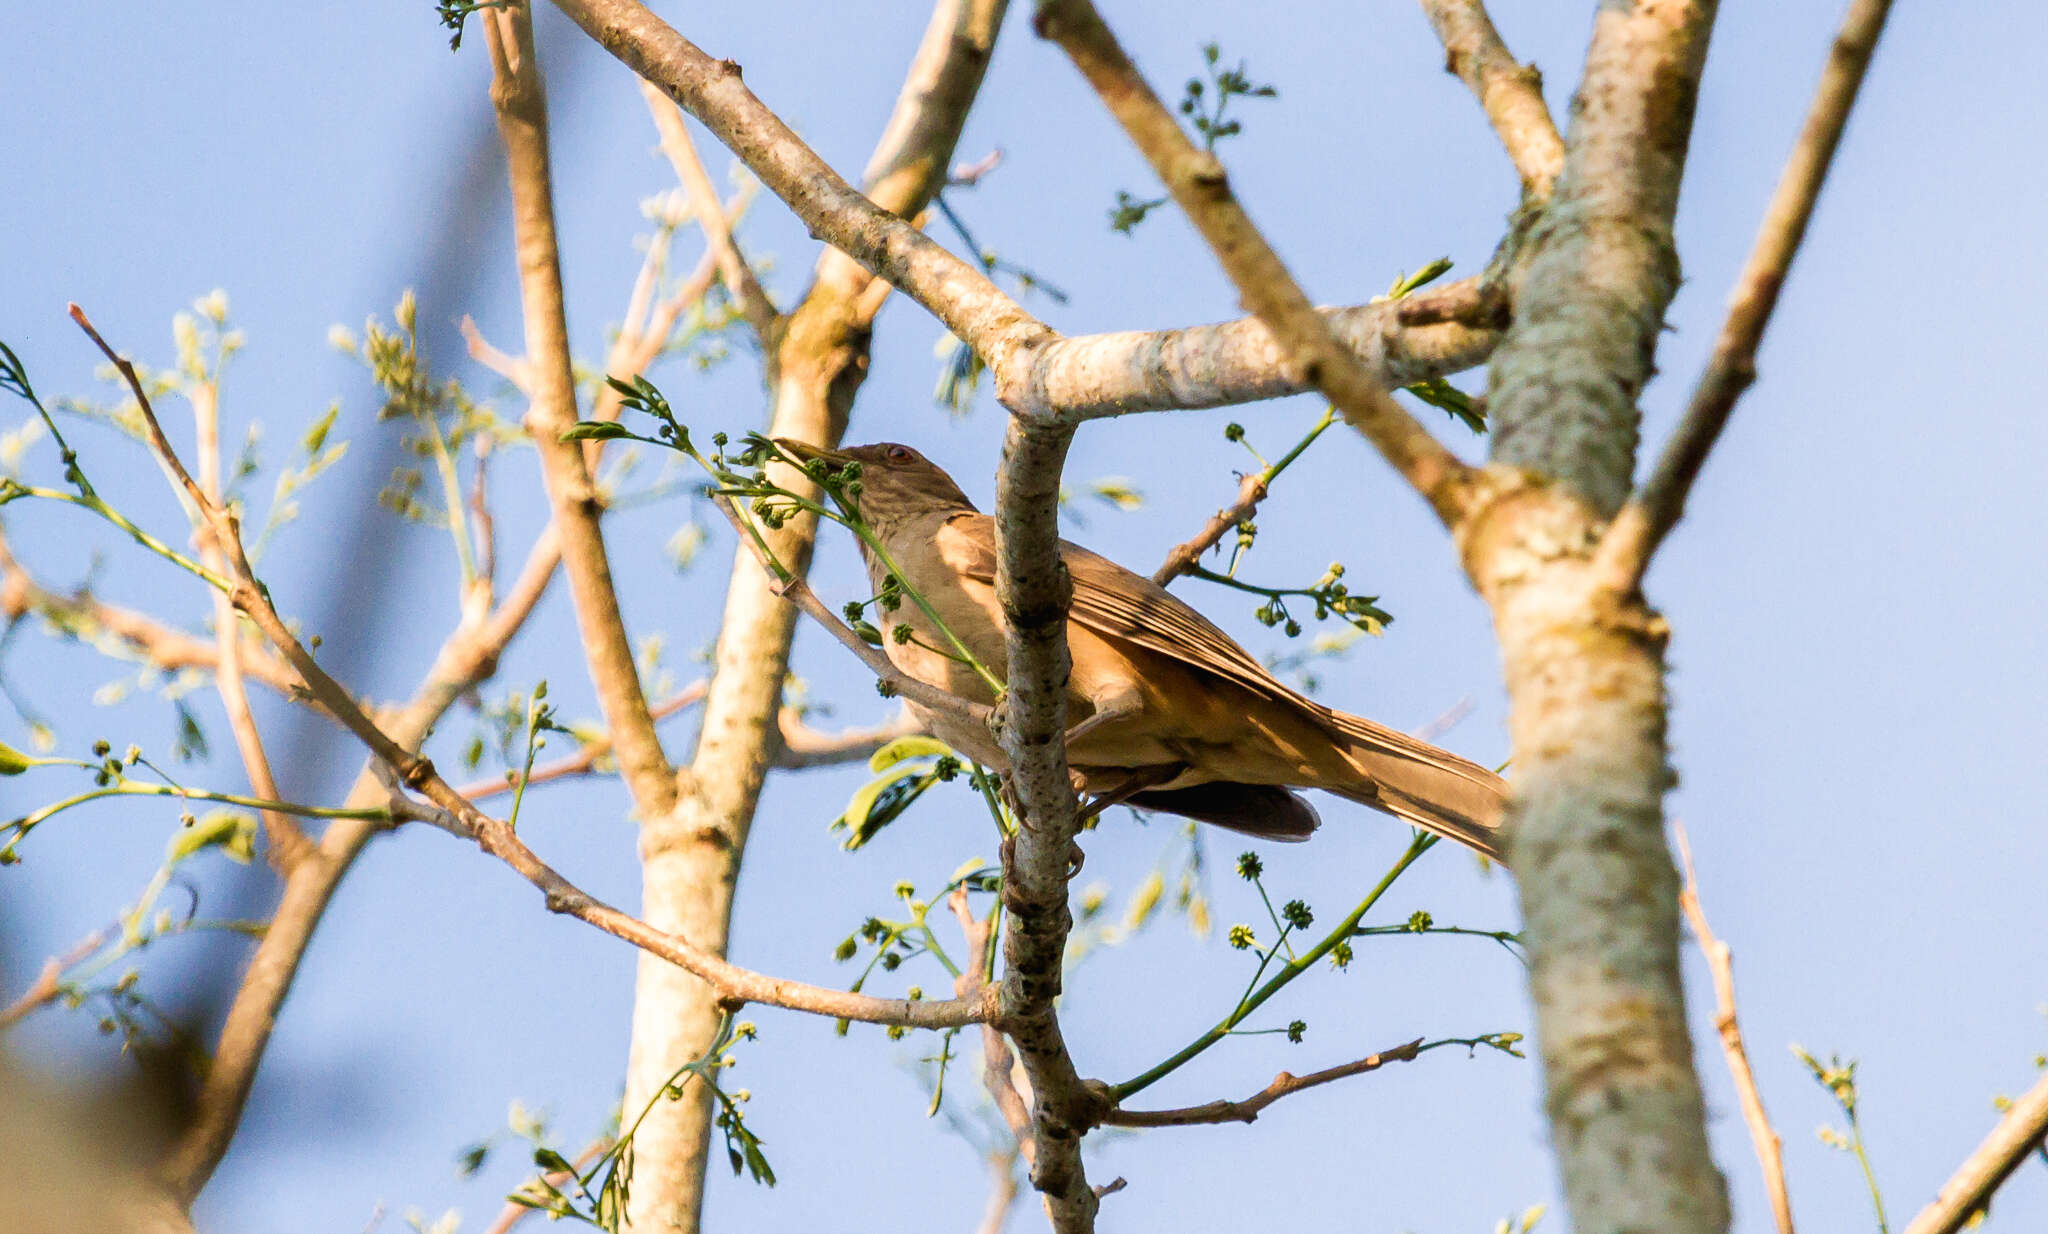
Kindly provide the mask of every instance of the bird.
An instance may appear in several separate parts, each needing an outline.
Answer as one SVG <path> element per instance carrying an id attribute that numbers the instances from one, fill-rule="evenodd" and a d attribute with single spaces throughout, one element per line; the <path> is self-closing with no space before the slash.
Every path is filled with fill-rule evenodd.
<path id="1" fill-rule="evenodd" d="M 1322 705 L 1287 687 L 1221 629 L 1159 584 L 1064 539 L 1059 548 L 1073 584 L 1066 631 L 1072 667 L 1067 689 L 1067 755 L 1077 788 L 1104 802 L 1181 816 L 1268 840 L 1305 841 L 1321 822 L 1315 808 L 1294 790 L 1318 789 L 1358 802 L 1499 860 L 1507 783 L 1481 765 L 1370 720 Z M 774 444 L 799 460 L 858 466 L 857 483 L 841 486 L 851 506 L 889 556 L 887 561 L 863 540 L 861 548 L 877 597 L 891 594 L 891 574 L 923 596 L 961 645 L 999 680 L 1007 677 L 1006 638 L 996 589 L 997 549 L 994 519 L 980 511 L 950 475 L 910 446 L 889 442 L 837 450 L 779 437 Z M 904 675 L 972 702 L 994 704 L 998 693 L 916 603 L 904 598 L 886 616 L 885 654 Z M 999 773 L 1008 767 L 996 734 L 983 724 L 912 705 L 913 713 L 937 739 Z"/>

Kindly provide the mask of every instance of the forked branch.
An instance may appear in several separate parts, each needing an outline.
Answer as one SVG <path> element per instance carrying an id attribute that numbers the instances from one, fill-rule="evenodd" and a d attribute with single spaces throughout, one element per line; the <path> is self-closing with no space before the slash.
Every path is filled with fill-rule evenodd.
<path id="1" fill-rule="evenodd" d="M 1854 0 L 1835 40 L 1800 136 L 1782 171 L 1751 252 L 1737 280 L 1730 306 L 1707 367 L 1691 395 L 1686 411 L 1647 482 L 1621 510 L 1600 543 L 1598 566 L 1606 586 L 1620 595 L 1635 591 L 1661 542 L 1682 516 L 1688 495 L 1742 393 L 1754 382 L 1756 353 L 1807 227 L 1890 9 L 1890 0 Z"/>
<path id="2" fill-rule="evenodd" d="M 1269 329 L 1280 347 L 1283 368 L 1322 392 L 1428 502 L 1448 527 L 1461 521 L 1470 497 L 1470 470 L 1400 406 L 1336 337 L 1233 195 L 1226 172 L 1214 155 L 1198 148 L 1139 73 L 1089 0 L 1040 0 L 1036 18 L 1039 33 L 1061 45 L 1209 245 L 1245 304 Z"/>

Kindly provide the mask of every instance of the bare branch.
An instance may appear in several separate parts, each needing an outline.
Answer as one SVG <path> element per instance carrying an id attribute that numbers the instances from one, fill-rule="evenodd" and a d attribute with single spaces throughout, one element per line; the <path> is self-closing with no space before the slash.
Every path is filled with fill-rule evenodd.
<path id="1" fill-rule="evenodd" d="M 1711 972 L 1716 998 L 1715 1023 L 1761 1171 L 1779 1234 L 1795 1234 L 1782 1156 L 1782 1144 L 1763 1105 L 1743 1039 L 1737 1014 L 1731 950 L 1712 931 L 1701 902 L 1687 832 L 1682 822 L 1674 818 L 1672 825 L 1684 879 L 1679 903 Z"/>
<path id="2" fill-rule="evenodd" d="M 1541 92 L 1541 73 L 1533 66 L 1520 65 L 1504 45 L 1480 0 L 1422 0 L 1422 5 L 1446 50 L 1445 70 L 1460 78 L 1478 99 L 1522 179 L 1525 195 L 1536 199 L 1547 198 L 1564 162 L 1564 145 Z"/>
<path id="3" fill-rule="evenodd" d="M 1682 419 L 1648 480 L 1615 519 L 1600 545 L 1599 568 L 1611 589 L 1623 595 L 1636 589 L 1660 543 L 1682 516 L 1687 496 L 1743 392 L 1754 382 L 1756 353 L 1807 227 L 1892 4 L 1888 0 L 1855 0 L 1842 22 L 1800 136 L 1781 173 L 1749 257 L 1737 280 L 1730 306 L 1707 367 L 1694 390 Z"/>
<path id="4" fill-rule="evenodd" d="M 1286 363 L 1286 352 L 1264 322 L 1253 316 L 1221 324 L 1162 331 L 1133 331 L 1057 339 L 1038 349 L 1017 383 L 1022 405 L 1067 421 L 1153 411 L 1215 407 L 1300 394 L 1315 388 L 1303 371 Z M 1472 323 L 1442 315 L 1410 325 L 1411 299 L 1315 310 L 1341 347 L 1364 368 L 1375 386 L 1391 388 L 1462 371 L 1484 364 L 1501 335 L 1497 313 Z M 1445 303 L 1468 288 L 1475 303 L 1480 280 L 1468 279 L 1430 292 L 1426 303 Z"/>
<path id="5" fill-rule="evenodd" d="M 1429 503 L 1448 527 L 1458 524 L 1469 503 L 1470 471 L 1386 392 L 1367 369 L 1337 339 L 1233 196 L 1224 168 L 1214 155 L 1198 149 L 1138 72 L 1089 0 L 1041 0 L 1036 17 L 1038 32 L 1060 44 L 1151 165 L 1186 215 L 1202 234 L 1246 304 L 1271 331 L 1282 353 L 1282 370 L 1319 389 Z"/>
<path id="6" fill-rule="evenodd" d="M 1172 549 L 1162 564 L 1151 576 L 1154 583 L 1164 586 L 1189 570 L 1232 528 L 1253 515 L 1267 494 L 1267 479 L 1262 471 L 1246 474 L 1242 477 L 1237 498 L 1230 506 L 1220 510 L 1210 517 L 1196 536 Z"/>
<path id="7" fill-rule="evenodd" d="M 10 553 L 4 535 L 0 535 L 0 618 L 13 619 L 35 612 L 88 640 L 104 636 L 138 658 L 169 674 L 190 668 L 213 672 L 219 669 L 219 643 L 202 640 L 141 613 L 95 599 L 88 594 L 64 595 L 39 584 Z M 245 679 L 254 680 L 282 695 L 289 696 L 298 681 L 295 674 L 271 653 L 252 648 L 244 648 L 242 668 Z"/>
<path id="8" fill-rule="evenodd" d="M 1377 1070 L 1389 1063 L 1412 1061 L 1419 1056 L 1424 1039 L 1419 1038 L 1399 1046 L 1341 1065 L 1297 1077 L 1283 1070 L 1266 1088 L 1241 1100 L 1222 1099 L 1196 1106 L 1156 1111 L 1113 1110 L 1104 1115 L 1102 1125 L 1125 1127 L 1164 1127 L 1235 1122 L 1252 1123 L 1266 1107 L 1288 1095 L 1334 1081 Z"/>
<path id="9" fill-rule="evenodd" d="M 215 683 L 253 795 L 274 801 L 282 799 L 247 695 L 242 672 L 242 638 L 240 622 L 226 594 L 216 591 L 212 595 L 218 657 Z M 221 500 L 218 386 L 211 376 L 196 383 L 191 393 L 200 489 L 216 506 Z M 259 812 L 266 840 L 267 860 L 278 873 L 288 875 L 310 845 L 306 835 L 291 817 L 274 809 Z M 213 534 L 201 534 L 199 547 L 202 561 L 217 574 L 225 568 L 222 550 Z"/>
<path id="10" fill-rule="evenodd" d="M 524 359 L 510 355 L 491 343 L 469 315 L 465 314 L 458 324 L 470 358 L 496 373 L 529 399 L 533 397 L 534 384 L 531 369 Z"/>
<path id="11" fill-rule="evenodd" d="M 472 842 L 513 869 L 544 894 L 549 911 L 572 916 L 687 971 L 713 987 L 723 1004 L 758 1003 L 835 1018 L 919 1028 L 941 1029 L 982 1022 L 994 1014 L 994 998 L 940 1001 L 877 998 L 778 978 L 741 968 L 675 934 L 664 932 L 582 891 L 539 858 L 507 824 L 482 813 L 448 786 L 423 759 L 412 758 L 406 771 L 386 762 L 381 769 L 394 813 L 430 824 Z M 404 795 L 402 783 L 420 789 L 432 804 L 423 804 Z"/>
<path id="12" fill-rule="evenodd" d="M 93 931 L 63 954 L 49 958 L 39 972 L 37 979 L 17 998 L 0 1010 L 0 1032 L 9 1029 L 35 1011 L 57 999 L 62 992 L 61 977 L 65 970 L 91 956 L 106 940 L 108 930 Z"/>
<path id="13" fill-rule="evenodd" d="M 1640 414 L 1636 396 L 1648 378 L 1679 268 L 1671 232 L 1715 6 L 1711 0 L 1599 7 L 1568 134 L 1565 169 L 1521 255 L 1513 287 L 1514 319 L 1491 363 L 1491 461 L 1481 480 L 1486 495 L 1457 535 L 1465 567 L 1492 611 L 1510 700 L 1515 775 L 1505 834 L 1521 905 L 1549 1128 L 1574 1228 L 1721 1234 L 1729 1224 L 1726 1184 L 1713 1159 L 1680 970 L 1679 882 L 1663 833 L 1662 800 L 1671 780 L 1665 727 L 1664 620 L 1637 603 L 1602 596 L 1589 569 L 1597 534 L 1627 496 Z"/>
<path id="14" fill-rule="evenodd" d="M 863 761 L 894 740 L 924 731 L 923 727 L 907 709 L 902 709 L 888 722 L 877 726 L 847 729 L 834 733 L 822 732 L 810 727 L 794 709 L 785 706 L 779 716 L 780 745 L 774 760 L 775 767 L 786 769 L 802 769 Z"/>
<path id="15" fill-rule="evenodd" d="M 577 419 L 576 392 L 567 332 L 554 220 L 545 98 L 533 44 L 529 10 L 514 7 L 483 12 L 493 68 L 492 99 L 509 166 L 528 364 L 534 379 L 534 402 L 527 418 L 540 458 L 589 670 L 624 779 L 639 809 L 650 816 L 668 810 L 676 799 L 675 775 L 660 745 L 619 608 L 601 528 L 601 508 L 582 446 L 559 438 Z"/>
<path id="16" fill-rule="evenodd" d="M 740 251 L 726 223 L 723 206 L 703 166 L 675 104 L 656 87 L 642 79 L 641 89 L 661 137 L 661 148 L 670 161 L 698 219 L 723 280 L 746 321 L 765 344 L 770 343 L 780 316 Z"/>
<path id="17" fill-rule="evenodd" d="M 583 743 L 575 753 L 535 768 L 523 779 L 528 787 L 557 780 L 592 774 L 597 770 L 597 765 L 609 755 L 612 745 L 608 735 L 603 734 Z M 663 720 L 701 701 L 708 685 L 708 679 L 700 679 L 651 709 L 651 715 L 657 721 Z M 513 773 L 501 779 L 482 781 L 457 788 L 458 793 L 473 803 L 515 791 L 523 777 Z"/>
<path id="18" fill-rule="evenodd" d="M 864 267 L 910 293 L 1002 372 L 1016 354 L 1052 337 L 1049 330 L 988 281 L 984 274 L 845 182 L 746 88 L 736 63 L 713 59 L 634 0 L 556 0 L 557 7 L 636 73 L 659 86 L 728 147 L 817 235 L 852 257 Z M 948 151 L 933 172 L 942 179 Z"/>
<path id="19" fill-rule="evenodd" d="M 2048 1074 L 2044 1074 L 2028 1092 L 2013 1102 L 1995 1128 L 1941 1188 L 1935 1200 L 1915 1216 L 1902 1234 L 1954 1234 L 1985 1209 L 1996 1190 L 2024 1159 L 2048 1141 Z"/>
<path id="20" fill-rule="evenodd" d="M 1007 784 L 1019 808 L 1019 826 L 1004 855 L 1005 933 L 1000 1023 L 1013 1043 L 1034 1093 L 1032 1185 L 1042 1194 L 1055 1231 L 1092 1231 L 1098 1198 L 1086 1179 L 1079 1143 L 1107 1103 L 1103 1087 L 1083 1082 L 1066 1047 L 1056 1007 L 1072 920 L 1066 890 L 1080 821 L 1065 752 L 1066 690 L 1071 668 L 1065 621 L 1072 587 L 1060 555 L 1057 497 L 1072 428 L 1049 428 L 1013 416 L 996 484 L 997 595 L 1005 616 L 1008 675 L 1001 743 L 1009 767 Z"/>

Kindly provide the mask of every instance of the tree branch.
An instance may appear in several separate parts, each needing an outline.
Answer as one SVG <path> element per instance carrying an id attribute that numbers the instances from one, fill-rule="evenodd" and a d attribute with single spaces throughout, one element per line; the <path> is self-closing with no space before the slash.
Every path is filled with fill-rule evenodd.
<path id="1" fill-rule="evenodd" d="M 831 1017 L 924 1028 L 946 1028 L 981 1022 L 993 1012 L 994 998 L 974 1002 L 877 999 L 770 977 L 734 966 L 677 935 L 662 932 L 586 894 L 538 858 L 505 823 L 484 814 L 443 779 L 428 760 L 402 747 L 356 704 L 349 692 L 317 664 L 269 599 L 249 564 L 234 516 L 206 497 L 170 446 L 138 382 L 129 377 L 153 451 L 193 499 L 206 533 L 217 537 L 232 575 L 231 599 L 296 670 L 316 704 L 368 747 L 374 760 L 371 770 L 386 789 L 393 816 L 423 821 L 470 840 L 508 865 L 545 893 L 550 911 L 571 915 L 693 973 L 717 989 L 721 998 L 805 1010 Z M 108 348 L 74 305 L 74 315 L 127 376 L 134 370 Z M 431 806 L 407 797 L 406 788 L 422 793 Z"/>
<path id="2" fill-rule="evenodd" d="M 977 269 L 925 236 L 896 213 L 853 188 L 812 151 L 743 84 L 737 63 L 713 59 L 635 0 L 556 0 L 557 7 L 629 68 L 661 88 L 729 148 L 818 236 L 915 298 L 1001 372 L 1015 368 L 1018 354 L 1052 337 L 1052 332 L 1000 291 Z M 934 185 L 944 178 L 944 158 L 931 171 Z"/>
<path id="3" fill-rule="evenodd" d="M 1241 1100 L 1222 1099 L 1195 1106 L 1155 1111 L 1112 1110 L 1103 1116 L 1102 1125 L 1134 1128 L 1180 1126 L 1234 1122 L 1251 1123 L 1268 1106 L 1286 1096 L 1333 1081 L 1377 1070 L 1389 1063 L 1412 1061 L 1422 1052 L 1422 1037 L 1402 1045 L 1351 1062 L 1301 1076 L 1281 1071 L 1267 1087 Z"/>
<path id="4" fill-rule="evenodd" d="M 918 1028 L 941 1029 L 983 1022 L 994 1014 L 995 999 L 914 1000 L 877 998 L 769 976 L 737 966 L 675 934 L 664 932 L 582 891 L 539 858 L 506 823 L 482 813 L 440 779 L 425 760 L 411 759 L 410 769 L 383 760 L 379 770 L 390 793 L 393 813 L 426 823 L 470 841 L 511 868 L 544 894 L 549 911 L 571 916 L 685 970 L 711 986 L 723 1004 L 756 1003 L 841 1019 Z M 423 791 L 430 805 L 404 795 L 404 785 Z"/>
<path id="5" fill-rule="evenodd" d="M 1682 822 L 1674 818 L 1672 826 L 1685 880 L 1679 903 L 1711 972 L 1716 998 L 1716 1027 L 1759 1164 L 1779 1234 L 1794 1234 L 1794 1225 L 1782 1157 L 1782 1144 L 1763 1105 L 1743 1039 L 1738 1018 L 1730 948 L 1713 933 L 1700 900 L 1688 835 Z"/>
<path id="6" fill-rule="evenodd" d="M 253 795 L 274 801 L 282 799 L 247 693 L 241 667 L 242 639 L 240 622 L 225 594 L 215 591 L 212 596 L 218 654 L 215 683 Z M 191 392 L 200 488 L 208 500 L 218 505 L 221 498 L 218 385 L 210 375 L 199 380 Z M 259 810 L 266 841 L 267 859 L 277 873 L 287 876 L 311 844 L 296 822 L 282 811 Z M 222 551 L 212 535 L 201 534 L 199 548 L 202 562 L 217 573 L 225 569 Z"/>
<path id="7" fill-rule="evenodd" d="M 194 1107 L 194 1116 L 156 1168 L 158 1179 L 181 1209 L 187 1209 L 219 1164 L 237 1128 L 274 1025 L 316 927 L 340 881 L 367 842 L 388 824 L 367 819 L 336 821 L 292 869 L 277 908 L 231 1002 Z M 389 743 L 408 758 L 450 704 L 494 670 L 499 655 L 538 601 L 553 571 L 549 534 L 544 534 L 511 598 L 496 613 L 480 621 L 465 620 L 444 643 L 421 689 L 391 720 Z M 238 580 L 230 594 L 238 612 L 251 616 L 267 639 L 281 637 L 296 654 L 288 657 L 292 678 L 283 691 L 299 698 L 312 683 L 307 667 L 327 684 L 329 694 L 375 732 L 351 698 L 321 671 L 270 606 L 266 593 L 254 582 L 233 516 L 207 500 L 170 447 L 133 366 L 113 351 L 74 304 L 72 316 L 120 371 L 137 400 L 151 448 L 201 512 L 203 534 L 212 536 Z M 365 774 L 348 797 L 349 806 L 368 806 L 387 796 L 376 780 Z"/>
<path id="8" fill-rule="evenodd" d="M 662 149 L 674 169 L 706 238 L 707 245 L 723 280 L 745 320 L 763 345 L 771 345 L 780 316 L 740 251 L 726 222 L 723 205 L 703 166 L 675 104 L 650 83 L 641 80 L 641 90 L 660 135 Z"/>
<path id="9" fill-rule="evenodd" d="M 523 780 L 528 787 L 556 780 L 594 774 L 598 763 L 608 756 L 612 747 L 608 734 L 601 734 L 581 744 L 575 753 L 537 767 L 523 777 L 514 773 L 503 778 L 477 782 L 460 787 L 455 791 L 473 803 L 515 791 Z M 709 681 L 701 678 L 650 710 L 655 721 L 663 720 L 701 701 Z"/>
<path id="10" fill-rule="evenodd" d="M 1205 553 L 1214 547 L 1229 530 L 1253 515 L 1267 495 L 1269 481 L 1262 470 L 1245 474 L 1241 479 L 1238 495 L 1231 505 L 1218 511 L 1209 518 L 1197 535 L 1173 548 L 1151 578 L 1154 583 L 1165 586 L 1194 567 Z"/>
<path id="11" fill-rule="evenodd" d="M 1063 420 L 1082 420 L 1153 411 L 1206 408 L 1288 396 L 1316 388 L 1303 371 L 1286 363 L 1286 350 L 1264 322 L 1254 316 L 1225 323 L 1162 331 L 1134 331 L 1060 338 L 1039 348 L 1014 386 L 1021 390 L 1017 404 Z M 1418 325 L 1407 324 L 1407 299 L 1316 310 L 1340 347 L 1365 369 L 1373 385 L 1389 389 L 1483 365 L 1501 336 L 1501 330 L 1492 321 L 1470 324 L 1441 317 Z M 1469 279 L 1435 290 L 1431 297 L 1470 288 L 1477 296 L 1478 279 Z"/>
<path id="12" fill-rule="evenodd" d="M 1547 199 L 1564 162 L 1564 145 L 1541 92 L 1541 73 L 1533 66 L 1520 65 L 1504 45 L 1480 0 L 1421 0 L 1423 8 L 1446 51 L 1445 70 L 1461 79 L 1477 98 L 1522 179 L 1525 197 Z"/>
<path id="13" fill-rule="evenodd" d="M 661 748 L 619 608 L 601 528 L 601 507 L 582 446 L 559 438 L 577 419 L 576 392 L 565 319 L 553 209 L 545 98 L 533 45 L 529 10 L 517 6 L 483 12 L 493 68 L 492 100 L 509 167 L 526 343 L 525 362 L 533 376 L 535 398 L 527 419 L 540 458 L 590 675 L 614 745 L 620 770 L 638 808 L 649 816 L 669 809 L 677 798 L 674 772 Z"/>
<path id="14" fill-rule="evenodd" d="M 1174 199 L 1204 237 L 1244 301 L 1278 340 L 1283 370 L 1321 391 L 1433 508 L 1448 527 L 1464 517 L 1470 495 L 1470 470 L 1409 415 L 1338 340 L 1233 196 L 1222 164 L 1210 153 L 1198 149 L 1140 75 L 1089 0 L 1040 0 L 1036 16 L 1038 32 L 1061 46 L 1154 169 Z"/>
<path id="15" fill-rule="evenodd" d="M 773 764 L 780 769 L 803 769 L 864 761 L 878 750 L 901 737 L 922 732 L 923 728 L 907 709 L 900 709 L 895 717 L 882 725 L 847 729 L 837 732 L 822 732 L 809 726 L 795 709 L 786 707 L 779 714 L 779 744 Z"/>
<path id="16" fill-rule="evenodd" d="M 1855 0 L 1842 22 L 1800 136 L 1781 173 L 1749 257 L 1737 279 L 1730 306 L 1707 367 L 1695 387 L 1684 415 L 1647 482 L 1621 511 L 1601 542 L 1599 568 L 1613 590 L 1624 595 L 1637 587 L 1659 545 L 1683 515 L 1686 498 L 1742 394 L 1755 379 L 1755 356 L 1812 214 L 1891 7 L 1890 0 Z"/>
<path id="17" fill-rule="evenodd" d="M 42 614 L 53 623 L 87 640 L 105 636 L 152 666 L 170 674 L 189 668 L 218 672 L 219 644 L 198 638 L 136 611 L 101 601 L 85 593 L 65 595 L 42 586 L 10 553 L 4 534 L 0 536 L 0 618 L 15 619 L 30 613 Z M 257 681 L 281 695 L 289 696 L 298 680 L 288 667 L 267 652 L 245 647 L 242 666 L 244 678 Z"/>
<path id="18" fill-rule="evenodd" d="M 1079 1143 L 1107 1103 L 1101 1087 L 1083 1082 L 1064 1043 L 1055 1003 L 1062 986 L 1066 942 L 1072 925 L 1066 890 L 1080 821 L 1065 754 L 1066 688 L 1072 666 L 1066 639 L 1066 613 L 1073 589 L 1059 551 L 1057 496 L 1072 428 L 1047 428 L 1013 416 L 997 478 L 996 529 L 998 560 L 996 591 L 1005 616 L 1008 677 L 1001 745 L 1009 766 L 1006 783 L 1019 808 L 1019 827 L 1004 854 L 1005 933 L 1000 1025 L 1013 1041 L 1034 1094 L 1032 1183 L 1042 1194 L 1055 1231 L 1092 1231 L 1099 1198 L 1086 1180 Z"/>
<path id="19" fill-rule="evenodd" d="M 1678 878 L 1664 841 L 1662 799 L 1672 779 L 1665 731 L 1664 619 L 1632 600 L 1619 601 L 1598 587 L 1590 564 L 1597 536 L 1627 494 L 1640 416 L 1636 396 L 1648 378 L 1679 268 L 1671 233 L 1714 8 L 1712 0 L 1601 5 L 1573 108 L 1564 172 L 1519 249 L 1512 324 L 1493 359 L 1489 397 L 1492 449 L 1481 502 L 1456 536 L 1467 571 L 1492 610 L 1509 698 L 1515 774 L 1505 829 L 1507 858 L 1519 891 L 1550 1132 L 1574 1229 L 1720 1234 L 1728 1227 L 1727 1185 L 1713 1162 L 1679 963 Z"/>
<path id="20" fill-rule="evenodd" d="M 2048 1140 L 2048 1075 L 2044 1075 L 2026 1094 L 2013 1102 L 1995 1128 L 1940 1189 L 1936 1199 L 1915 1216 L 1902 1234 L 1954 1234 L 1987 1206 L 1992 1196 L 2019 1163 Z"/>

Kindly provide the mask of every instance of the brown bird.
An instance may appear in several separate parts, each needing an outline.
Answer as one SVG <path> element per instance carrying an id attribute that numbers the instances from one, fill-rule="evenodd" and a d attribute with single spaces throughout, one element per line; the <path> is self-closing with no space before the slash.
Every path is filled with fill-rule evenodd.
<path id="1" fill-rule="evenodd" d="M 1072 666 L 1068 689 L 1068 756 L 1078 786 L 1099 798 L 1187 817 L 1271 840 L 1304 840 L 1320 823 L 1315 810 L 1290 789 L 1318 788 L 1383 811 L 1497 859 L 1506 783 L 1484 767 L 1369 720 L 1325 707 L 1289 689 L 1219 628 L 1157 584 L 1075 544 L 1060 543 L 1073 588 L 1067 630 Z M 910 586 L 922 594 L 973 656 L 1000 678 L 1007 675 L 1004 629 L 995 589 L 997 555 L 994 524 L 944 471 L 908 446 L 884 443 L 834 451 L 778 439 L 792 456 L 861 466 L 855 504 Z M 996 694 L 917 605 L 906 598 L 881 624 L 911 627 L 911 641 L 883 640 L 888 657 L 904 674 L 974 702 L 991 703 Z M 991 731 L 914 707 L 933 734 L 980 763 L 1001 770 L 1007 763 Z M 869 575 L 879 595 L 891 570 L 863 543 Z"/>

